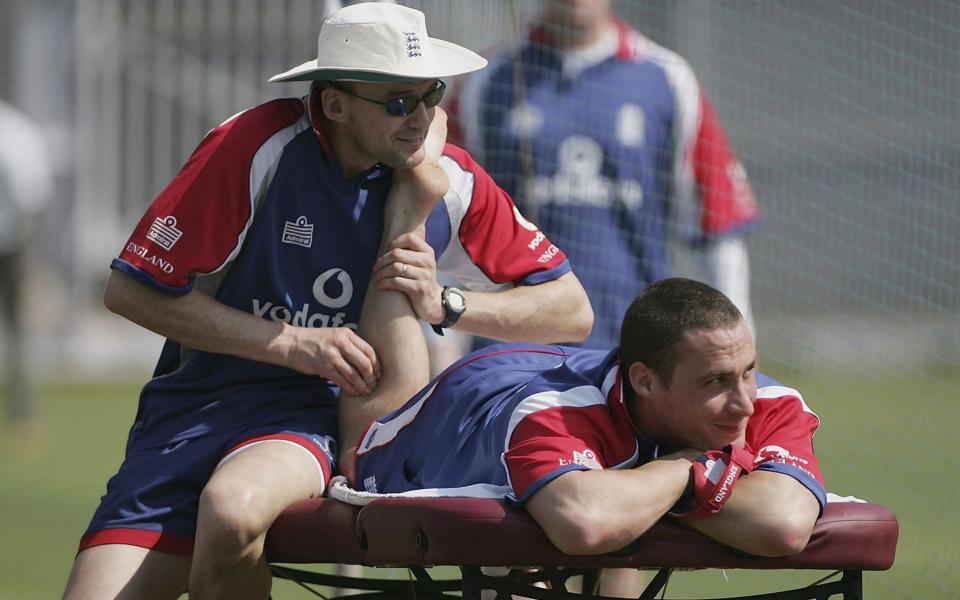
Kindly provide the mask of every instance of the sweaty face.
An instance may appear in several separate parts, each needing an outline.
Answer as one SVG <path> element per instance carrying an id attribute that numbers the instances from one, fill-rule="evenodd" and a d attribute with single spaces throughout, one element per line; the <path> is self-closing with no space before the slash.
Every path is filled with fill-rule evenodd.
<path id="1" fill-rule="evenodd" d="M 343 94 L 348 112 L 350 142 L 347 149 L 351 156 L 344 157 L 349 164 L 357 166 L 360 172 L 379 162 L 395 168 L 412 168 L 424 159 L 423 144 L 436 109 L 428 107 L 421 101 L 409 115 L 399 117 L 388 114 L 384 107 L 385 103 L 393 98 L 412 96 L 421 97 L 436 85 L 436 80 L 421 80 L 408 83 L 379 83 L 355 82 L 347 84 L 350 90 L 363 97 L 380 102 L 380 104 L 347 94 Z"/>
<path id="2" fill-rule="evenodd" d="M 743 321 L 731 329 L 696 330 L 688 332 L 679 344 L 680 359 L 667 386 L 654 375 L 649 396 L 643 402 L 644 420 L 652 437 L 669 449 L 692 448 L 701 450 L 719 449 L 728 444 L 743 446 L 748 418 L 753 414 L 757 391 L 755 376 L 756 354 L 752 334 Z"/>

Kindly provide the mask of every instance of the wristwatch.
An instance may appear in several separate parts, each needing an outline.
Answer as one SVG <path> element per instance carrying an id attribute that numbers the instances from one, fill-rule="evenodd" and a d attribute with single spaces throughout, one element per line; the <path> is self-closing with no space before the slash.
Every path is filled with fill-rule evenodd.
<path id="1" fill-rule="evenodd" d="M 443 336 L 443 329 L 448 328 L 454 325 L 466 310 L 466 299 L 462 291 L 455 287 L 450 286 L 446 286 L 442 288 L 441 297 L 441 301 L 444 312 L 444 320 L 440 323 L 431 325 L 436 334 Z"/>

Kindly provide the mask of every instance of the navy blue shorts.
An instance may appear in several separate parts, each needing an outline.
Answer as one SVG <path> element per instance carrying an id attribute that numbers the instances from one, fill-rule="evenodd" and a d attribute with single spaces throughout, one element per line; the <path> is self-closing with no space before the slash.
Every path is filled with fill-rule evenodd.
<path id="1" fill-rule="evenodd" d="M 126 456 L 118 472 L 108 482 L 107 489 L 80 544 L 80 550 L 103 544 L 127 544 L 175 554 L 192 555 L 200 494 L 216 467 L 226 458 L 252 444 L 269 440 L 281 440 L 300 446 L 314 456 L 322 475 L 321 491 L 325 487 L 336 467 L 337 406 L 335 401 L 320 402 L 309 400 L 291 402 L 289 398 L 280 403 L 221 400 L 198 405 L 192 410 L 174 411 L 166 410 L 160 415 L 139 414 L 127 442 Z"/>

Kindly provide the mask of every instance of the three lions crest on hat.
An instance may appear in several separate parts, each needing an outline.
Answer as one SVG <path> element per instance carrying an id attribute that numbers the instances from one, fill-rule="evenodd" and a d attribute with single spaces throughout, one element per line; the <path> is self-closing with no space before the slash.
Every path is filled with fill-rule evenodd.
<path id="1" fill-rule="evenodd" d="M 477 54 L 457 44 L 429 37 L 426 30 L 424 14 L 418 10 L 394 4 L 367 1 L 338 10 L 325 20 L 318 37 L 318 53 L 316 58 L 270 78 L 270 82 L 329 80 L 350 80 L 380 82 L 390 82 L 414 79 L 436 79 L 470 72 L 483 68 L 488 62 Z"/>

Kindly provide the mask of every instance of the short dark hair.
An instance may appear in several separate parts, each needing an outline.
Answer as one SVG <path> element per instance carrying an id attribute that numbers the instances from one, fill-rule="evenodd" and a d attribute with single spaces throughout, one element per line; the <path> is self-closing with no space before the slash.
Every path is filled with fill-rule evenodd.
<path id="1" fill-rule="evenodd" d="M 632 364 L 640 361 L 653 371 L 665 386 L 670 386 L 674 369 L 680 360 L 678 345 L 686 331 L 701 329 L 729 329 L 735 327 L 743 318 L 739 310 L 723 293 L 704 283 L 684 278 L 672 278 L 659 281 L 645 288 L 631 304 L 624 317 L 621 328 L 620 349 L 621 369 L 625 387 L 629 389 L 627 375 Z"/>

